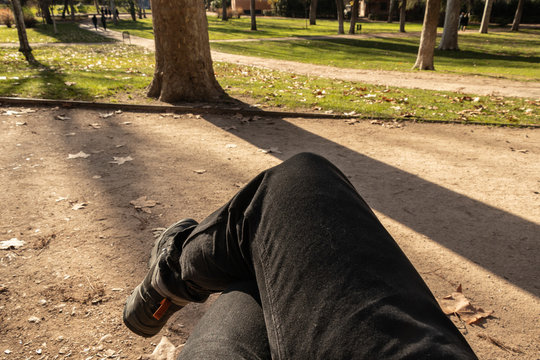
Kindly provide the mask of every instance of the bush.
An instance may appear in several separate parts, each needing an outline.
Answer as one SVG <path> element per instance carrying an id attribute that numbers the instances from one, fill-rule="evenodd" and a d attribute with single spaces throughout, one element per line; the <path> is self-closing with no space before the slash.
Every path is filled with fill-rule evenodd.
<path id="1" fill-rule="evenodd" d="M 4 8 L 2 9 L 0 9 L 0 24 L 6 25 L 10 29 L 14 22 L 14 18 L 12 13 L 10 9 Z"/>
<path id="2" fill-rule="evenodd" d="M 23 7 L 23 14 L 25 26 L 27 28 L 31 28 L 36 26 L 37 22 L 36 17 L 35 19 L 34 15 L 30 9 L 26 7 Z"/>

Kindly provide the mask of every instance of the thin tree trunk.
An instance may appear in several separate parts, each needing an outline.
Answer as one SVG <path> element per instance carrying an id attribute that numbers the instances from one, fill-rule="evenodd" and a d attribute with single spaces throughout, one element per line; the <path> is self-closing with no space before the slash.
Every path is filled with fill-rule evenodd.
<path id="1" fill-rule="evenodd" d="M 424 17 L 423 26 L 417 58 L 413 69 L 426 70 L 434 70 L 434 53 L 437 34 L 437 27 L 440 9 L 440 0 L 427 0 L 426 9 Z"/>
<path id="2" fill-rule="evenodd" d="M 343 26 L 344 20 L 344 7 L 343 0 L 336 0 L 337 13 L 338 21 L 338 34 L 344 34 L 344 24 Z"/>
<path id="3" fill-rule="evenodd" d="M 444 27 L 442 37 L 438 49 L 441 50 L 459 50 L 458 43 L 459 14 L 461 6 L 461 0 L 447 0 L 447 3 L 445 16 Z"/>
<path id="4" fill-rule="evenodd" d="M 110 7 L 112 14 L 113 20 L 113 22 L 116 26 L 118 23 L 118 18 L 116 14 L 115 0 L 110 0 Z"/>
<path id="5" fill-rule="evenodd" d="M 351 11 L 351 18 L 350 23 L 349 34 L 355 34 L 355 28 L 358 17 L 359 5 L 359 0 L 353 0 L 353 3 Z"/>
<path id="6" fill-rule="evenodd" d="M 162 101 L 168 102 L 191 101 L 212 101 L 224 96 L 224 92 L 215 78 L 210 51 L 207 22 L 203 1 L 197 0 L 152 0 L 153 26 L 155 38 L 155 55 L 156 61 L 154 77 L 148 91 L 148 96 L 158 98 Z"/>
<path id="7" fill-rule="evenodd" d="M 490 20 L 491 12 L 492 10 L 493 0 L 486 0 L 485 6 L 482 19 L 481 26 L 479 32 L 482 33 L 488 33 L 488 28 Z"/>
<path id="8" fill-rule="evenodd" d="M 511 31 L 519 31 L 519 28 L 522 16 L 523 10 L 524 0 L 519 0 L 513 22 L 512 26 Z"/>
<path id="9" fill-rule="evenodd" d="M 405 33 L 406 13 L 407 0 L 401 0 L 400 17 L 400 32 Z"/>
<path id="10" fill-rule="evenodd" d="M 45 20 L 46 24 L 50 24 L 49 25 L 53 24 L 53 22 L 49 8 L 50 2 L 49 0 L 40 0 L 39 3 L 43 17 Z"/>
<path id="11" fill-rule="evenodd" d="M 100 14 L 100 10 L 98 2 L 98 0 L 94 0 L 94 5 L 96 9 L 96 14 Z"/>
<path id="12" fill-rule="evenodd" d="M 73 0 L 70 0 L 69 3 L 71 12 L 71 16 L 72 22 L 75 22 L 75 9 L 74 7 Z"/>
<path id="13" fill-rule="evenodd" d="M 22 8 L 19 0 L 11 0 L 15 22 L 19 39 L 19 43 L 20 45 L 19 50 L 25 57 L 27 61 L 31 64 L 37 63 L 32 53 L 32 50 L 29 44 L 27 37 Z"/>
<path id="14" fill-rule="evenodd" d="M 309 15 L 309 19 L 310 25 L 316 25 L 316 20 L 317 4 L 318 0 L 311 0 L 310 4 Z"/>
<path id="15" fill-rule="evenodd" d="M 389 7 L 387 22 L 388 23 L 392 23 L 393 19 L 393 15 L 395 4 L 395 0 L 390 0 Z"/>
<path id="16" fill-rule="evenodd" d="M 222 0 L 222 21 L 228 21 L 227 8 L 227 0 Z"/>
<path id="17" fill-rule="evenodd" d="M 65 19 L 65 14 L 68 8 L 68 0 L 64 0 L 64 5 L 61 17 L 63 18 L 61 19 Z"/>
<path id="18" fill-rule="evenodd" d="M 250 0 L 250 7 L 251 25 L 251 29 L 252 31 L 256 31 L 257 30 L 256 19 L 256 1 L 254 0 Z"/>

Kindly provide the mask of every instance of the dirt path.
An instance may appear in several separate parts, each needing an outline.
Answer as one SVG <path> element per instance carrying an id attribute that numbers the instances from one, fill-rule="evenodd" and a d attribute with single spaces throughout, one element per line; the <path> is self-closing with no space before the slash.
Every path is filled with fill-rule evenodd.
<path id="1" fill-rule="evenodd" d="M 540 132 L 529 129 L 509 129 L 454 125 L 348 123 L 342 120 L 286 119 L 228 117 L 124 113 L 102 118 L 99 111 L 72 109 L 34 109 L 27 114 L 8 113 L 22 109 L 0 107 L 0 241 L 16 238 L 26 242 L 20 249 L 0 251 L 0 359 L 105 359 L 145 359 L 164 334 L 176 345 L 182 344 L 208 304 L 190 305 L 176 315 L 159 336 L 147 340 L 131 334 L 122 324 L 121 314 L 125 298 L 143 276 L 155 231 L 187 215 L 200 220 L 228 199 L 255 174 L 299 152 L 310 151 L 325 155 L 345 172 L 413 262 L 438 299 L 451 293 L 460 283 L 473 304 L 495 312 L 480 326 L 471 326 L 451 317 L 482 359 L 538 359 L 540 347 L 539 316 L 540 275 L 538 271 L 540 220 Z M 148 212 L 137 211 L 129 202 L 144 195 L 159 203 Z M 273 147 L 278 150 L 269 154 L 259 150 Z M 128 160 L 122 164 L 111 163 L 114 158 Z M 69 154 L 90 155 L 70 159 Z"/>
<path id="2" fill-rule="evenodd" d="M 455 91 L 469 94 L 510 96 L 540 99 L 540 82 L 523 82 L 480 76 L 466 76 L 445 74 L 434 72 L 407 72 L 349 69 L 327 66 L 301 63 L 289 61 L 230 54 L 212 51 L 213 60 L 260 67 L 310 76 L 317 76 L 335 79 L 389 86 L 445 91 Z M 131 43 L 154 50 L 154 40 L 131 36 Z M 105 32 L 99 31 L 104 35 L 115 39 L 119 41 L 123 41 L 121 32 L 109 31 Z M 80 25 L 85 28 L 92 29 L 87 25 Z M 376 35 L 362 35 L 366 36 L 378 36 Z M 377 35 L 383 37 L 389 35 Z M 246 41 L 254 41 L 250 39 Z"/>

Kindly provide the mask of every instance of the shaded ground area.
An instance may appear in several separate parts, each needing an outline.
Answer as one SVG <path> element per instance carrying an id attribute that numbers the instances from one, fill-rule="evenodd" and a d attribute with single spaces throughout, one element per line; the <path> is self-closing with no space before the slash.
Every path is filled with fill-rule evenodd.
<path id="1" fill-rule="evenodd" d="M 254 118 L 132 113 L 107 113 L 94 110 L 36 108 L 25 114 L 17 113 L 25 109 L 1 107 L 0 112 L 0 201 L 4 204 L 0 217 L 0 241 L 16 238 L 26 242 L 20 249 L 0 250 L 0 357 L 4 359 L 39 358 L 103 358 L 136 359 L 151 352 L 164 334 L 177 345 L 182 344 L 208 304 L 193 304 L 180 311 L 159 336 L 146 340 L 131 334 L 120 321 L 125 298 L 143 276 L 155 232 L 180 218 L 189 216 L 200 220 L 222 204 L 257 173 L 301 151 L 312 151 L 327 157 L 345 172 L 410 258 L 438 299 L 451 293 L 460 284 L 473 305 L 494 311 L 493 316 L 479 325 L 470 326 L 453 316 L 454 323 L 464 334 L 481 359 L 538 359 L 540 339 L 538 332 L 540 281 L 538 270 L 540 221 L 540 132 L 529 129 L 507 129 L 469 126 L 355 122 L 340 120 Z M 134 208 L 129 202 L 144 196 L 159 203 L 145 212 Z"/>
<path id="2" fill-rule="evenodd" d="M 405 72 L 355 69 L 346 69 L 335 67 L 264 58 L 223 53 L 212 51 L 213 60 L 267 68 L 275 70 L 285 71 L 303 75 L 318 76 L 342 80 L 399 87 L 444 91 L 457 91 L 469 94 L 510 96 L 532 98 L 540 98 L 540 82 L 524 82 L 481 76 L 465 76 L 445 74 L 430 71 L 414 72 Z M 154 40 L 130 36 L 131 43 L 154 50 Z M 108 30 L 107 32 L 100 31 L 101 34 L 123 42 L 122 33 Z M 399 37 L 399 34 L 379 34 L 378 37 Z M 358 38 L 364 37 L 371 38 L 376 35 L 360 35 L 353 35 Z M 345 35 L 325 38 L 350 38 L 351 36 Z M 80 26 L 91 30 L 91 26 L 85 25 Z M 263 38 L 256 41 L 265 41 Z M 254 41 L 248 39 L 244 41 Z"/>

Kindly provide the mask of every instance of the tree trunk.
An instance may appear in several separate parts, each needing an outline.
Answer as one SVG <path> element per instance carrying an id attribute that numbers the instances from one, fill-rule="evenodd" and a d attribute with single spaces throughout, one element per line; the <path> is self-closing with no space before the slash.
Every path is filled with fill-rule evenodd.
<path id="1" fill-rule="evenodd" d="M 11 0 L 15 22 L 19 39 L 19 43 L 20 45 L 19 50 L 25 57 L 27 61 L 31 64 L 37 63 L 32 53 L 32 50 L 28 42 L 24 21 L 23 11 L 19 0 Z"/>
<path id="2" fill-rule="evenodd" d="M 49 0 L 40 0 L 39 3 L 39 5 L 41 9 L 42 15 L 45 20 L 46 24 L 52 25 L 54 23 L 53 22 L 49 8 L 50 2 Z"/>
<path id="3" fill-rule="evenodd" d="M 519 0 L 518 3 L 515 15 L 512 26 L 511 31 L 519 31 L 519 28 L 522 16 L 524 0 Z"/>
<path id="4" fill-rule="evenodd" d="M 493 0 L 486 0 L 484 11 L 480 28 L 479 32 L 482 33 L 488 33 L 488 29 L 491 13 L 493 2 Z"/>
<path id="5" fill-rule="evenodd" d="M 98 0 L 94 0 L 94 5 L 96 9 L 96 14 L 100 14 L 100 8 L 98 2 Z"/>
<path id="6" fill-rule="evenodd" d="M 73 4 L 73 0 L 70 0 L 69 3 L 71 12 L 71 16 L 72 22 L 75 22 L 75 9 Z"/>
<path id="7" fill-rule="evenodd" d="M 338 21 L 338 34 L 344 34 L 344 24 L 343 26 L 344 20 L 344 7 L 343 0 L 336 0 L 337 13 Z"/>
<path id="8" fill-rule="evenodd" d="M 65 14 L 68 8 L 68 0 L 64 0 L 64 5 L 61 17 L 63 18 L 61 19 L 65 19 Z"/>
<path id="9" fill-rule="evenodd" d="M 444 27 L 442 37 L 438 49 L 441 50 L 459 50 L 458 45 L 458 35 L 459 19 L 459 15 L 461 4 L 460 0 L 447 0 L 447 3 L 445 16 Z"/>
<path id="10" fill-rule="evenodd" d="M 351 18 L 350 23 L 349 34 L 355 34 L 355 28 L 358 17 L 359 5 L 359 0 L 353 0 L 353 3 L 351 11 Z"/>
<path id="11" fill-rule="evenodd" d="M 155 38 L 155 56 L 156 60 L 154 77 L 148 91 L 148 96 L 158 98 L 162 101 L 168 102 L 191 101 L 212 101 L 224 96 L 224 92 L 215 78 L 210 51 L 207 21 L 203 2 L 199 0 L 152 0 L 153 26 Z"/>
<path id="12" fill-rule="evenodd" d="M 115 0 L 110 0 L 110 7 L 112 14 L 113 22 L 116 26 L 118 23 L 118 18 L 116 14 Z"/>
<path id="13" fill-rule="evenodd" d="M 226 21 L 228 20 L 227 9 L 227 0 L 222 0 L 222 21 Z"/>
<path id="14" fill-rule="evenodd" d="M 309 15 L 309 21 L 310 25 L 316 25 L 316 20 L 317 4 L 318 0 L 311 0 L 310 4 Z"/>
<path id="15" fill-rule="evenodd" d="M 400 32 L 405 33 L 406 11 L 407 1 L 407 0 L 403 0 L 401 1 L 400 16 Z"/>
<path id="16" fill-rule="evenodd" d="M 393 19 L 393 15 L 395 4 L 395 0 L 390 0 L 389 7 L 387 22 L 388 23 L 392 23 Z"/>
<path id="17" fill-rule="evenodd" d="M 427 0 L 426 8 L 424 17 L 423 26 L 417 58 L 413 69 L 426 70 L 434 70 L 434 60 L 433 62 L 435 45 L 437 34 L 437 27 L 440 9 L 440 0 Z"/>
<path id="18" fill-rule="evenodd" d="M 256 31 L 257 30 L 256 19 L 256 1 L 254 0 L 250 0 L 250 7 L 251 25 L 251 29 L 252 31 Z"/>

